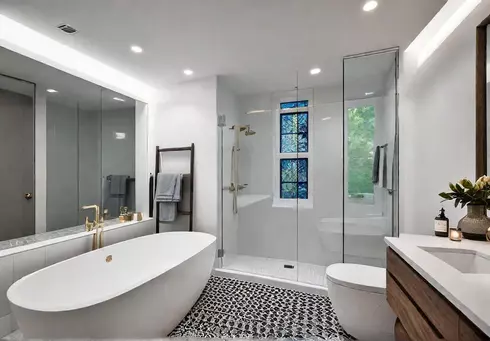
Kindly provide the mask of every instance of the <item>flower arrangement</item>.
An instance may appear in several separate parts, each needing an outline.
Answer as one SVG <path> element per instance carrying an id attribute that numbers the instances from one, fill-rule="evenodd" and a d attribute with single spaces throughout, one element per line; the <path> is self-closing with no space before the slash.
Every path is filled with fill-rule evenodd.
<path id="1" fill-rule="evenodd" d="M 474 184 L 469 180 L 465 178 L 454 184 L 453 183 L 449 183 L 450 192 L 442 192 L 438 195 L 443 198 L 443 201 L 454 200 L 454 206 L 456 207 L 460 204 L 462 209 L 467 205 L 483 205 L 487 208 L 490 204 L 490 176 L 483 175 Z"/>

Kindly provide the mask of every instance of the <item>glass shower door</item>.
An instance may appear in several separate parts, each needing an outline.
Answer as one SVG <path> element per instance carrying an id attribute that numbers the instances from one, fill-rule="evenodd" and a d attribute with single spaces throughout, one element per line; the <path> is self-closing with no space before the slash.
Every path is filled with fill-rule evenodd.
<path id="1" fill-rule="evenodd" d="M 398 200 L 397 181 L 398 158 L 397 147 L 397 107 L 396 103 L 397 85 L 398 49 L 391 49 L 344 59 L 344 125 L 345 129 L 344 146 L 344 220 L 343 224 L 344 262 L 384 267 L 386 262 L 384 237 L 397 235 L 397 204 Z"/>
<path id="2" fill-rule="evenodd" d="M 290 90 L 270 91 L 244 95 L 231 93 L 230 89 L 220 89 L 220 81 L 218 81 L 218 114 L 220 118 L 220 162 L 221 166 L 220 183 L 222 187 L 221 196 L 221 262 L 224 269 L 295 281 L 297 280 L 297 203 L 295 198 L 281 199 L 281 136 L 280 131 L 281 103 L 296 100 L 295 82 L 291 84 Z M 290 152 L 289 159 L 297 159 L 296 152 Z M 285 196 L 288 189 L 286 184 L 283 189 Z"/>

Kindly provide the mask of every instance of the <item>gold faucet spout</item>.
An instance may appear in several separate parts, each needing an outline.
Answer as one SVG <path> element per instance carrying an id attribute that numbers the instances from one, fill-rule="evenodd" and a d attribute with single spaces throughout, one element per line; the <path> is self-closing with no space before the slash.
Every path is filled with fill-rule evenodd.
<path id="1" fill-rule="evenodd" d="M 103 231 L 103 227 L 100 220 L 100 210 L 98 205 L 89 205 L 85 206 L 82 206 L 82 209 L 86 210 L 90 209 L 94 209 L 95 211 L 95 218 L 94 222 L 89 222 L 88 217 L 86 217 L 85 225 L 86 229 L 87 232 L 92 231 L 94 229 L 96 230 L 93 239 L 92 249 L 94 250 L 102 247 L 103 245 L 103 239 L 102 235 Z"/>

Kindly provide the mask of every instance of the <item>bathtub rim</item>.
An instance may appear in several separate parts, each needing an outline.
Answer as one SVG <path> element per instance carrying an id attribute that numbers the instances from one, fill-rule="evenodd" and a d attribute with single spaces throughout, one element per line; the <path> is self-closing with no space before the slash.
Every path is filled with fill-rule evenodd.
<path id="1" fill-rule="evenodd" d="M 50 313 L 57 313 L 74 311 L 88 308 L 106 302 L 131 291 L 155 279 L 182 264 L 198 254 L 199 252 L 193 254 L 186 258 L 181 260 L 181 262 L 169 268 L 164 272 L 153 272 L 121 290 L 112 292 L 109 296 L 95 300 L 90 301 L 72 308 L 42 309 L 30 307 L 25 305 L 16 303 L 11 297 L 12 295 L 12 290 L 16 290 L 18 286 L 38 273 L 50 268 L 90 253 L 100 252 L 98 253 L 106 252 L 108 248 L 110 248 L 122 243 L 129 242 L 136 239 L 149 238 L 157 236 L 161 236 L 167 234 L 199 234 L 211 237 L 210 241 L 201 251 L 211 246 L 216 244 L 217 238 L 212 234 L 201 232 L 176 231 L 153 234 L 131 239 L 118 243 L 113 244 L 103 248 L 88 252 L 78 256 L 67 259 L 43 268 L 36 271 L 23 277 L 12 284 L 7 291 L 6 295 L 9 303 L 22 309 L 39 312 Z"/>

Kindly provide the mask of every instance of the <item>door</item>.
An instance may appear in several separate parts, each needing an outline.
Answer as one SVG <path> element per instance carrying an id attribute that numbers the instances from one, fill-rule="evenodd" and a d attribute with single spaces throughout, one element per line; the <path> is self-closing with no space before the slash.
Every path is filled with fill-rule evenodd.
<path id="1" fill-rule="evenodd" d="M 34 204 L 34 98 L 35 85 L 34 84 L 3 76 L 0 76 L 0 198 L 0 240 L 6 240 L 34 234 L 35 233 Z"/>

